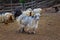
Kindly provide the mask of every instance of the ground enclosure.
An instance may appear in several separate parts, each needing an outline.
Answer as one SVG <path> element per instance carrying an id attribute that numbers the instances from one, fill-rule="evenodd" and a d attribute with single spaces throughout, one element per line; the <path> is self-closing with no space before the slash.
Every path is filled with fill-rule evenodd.
<path id="1" fill-rule="evenodd" d="M 30 34 L 22 33 L 24 34 L 20 33 L 16 33 L 16 28 L 17 30 L 18 26 L 16 22 L 10 24 L 10 23 L 7 25 L 0 23 L 0 40 L 60 40 L 60 13 L 42 13 L 42 15 L 40 19 L 38 31 L 38 33 L 37 33 L 33 35 L 34 34 Z"/>

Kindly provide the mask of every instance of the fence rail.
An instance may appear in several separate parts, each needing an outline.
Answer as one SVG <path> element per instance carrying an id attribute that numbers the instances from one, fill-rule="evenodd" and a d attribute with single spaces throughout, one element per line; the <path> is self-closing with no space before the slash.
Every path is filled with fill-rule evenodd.
<path id="1" fill-rule="evenodd" d="M 21 10 L 26 10 L 27 8 L 31 8 L 33 9 L 38 7 L 47 7 L 49 5 L 53 4 L 54 1 L 42 1 L 42 2 L 36 2 L 36 1 L 32 1 L 32 2 L 24 3 L 24 5 L 22 3 L 12 3 L 12 4 L 5 4 L 3 6 L 4 6 L 2 10 L 5 11 L 5 10 L 11 10 L 11 11 L 14 10 L 15 8 L 20 8 Z M 0 7 L 1 8 L 1 6 Z M 13 9 L 11 10 L 11 9 Z"/>

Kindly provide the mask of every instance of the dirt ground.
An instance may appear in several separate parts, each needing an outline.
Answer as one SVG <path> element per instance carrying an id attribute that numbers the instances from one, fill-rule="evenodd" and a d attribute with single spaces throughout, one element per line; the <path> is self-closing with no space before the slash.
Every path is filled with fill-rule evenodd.
<path id="1" fill-rule="evenodd" d="M 40 18 L 39 27 L 37 31 L 39 31 L 35 34 L 31 34 L 23 33 L 17 33 L 16 30 L 18 27 L 17 23 L 16 22 L 12 23 L 10 23 L 7 25 L 0 23 L 0 40 L 60 40 L 60 13 L 43 13 Z"/>

